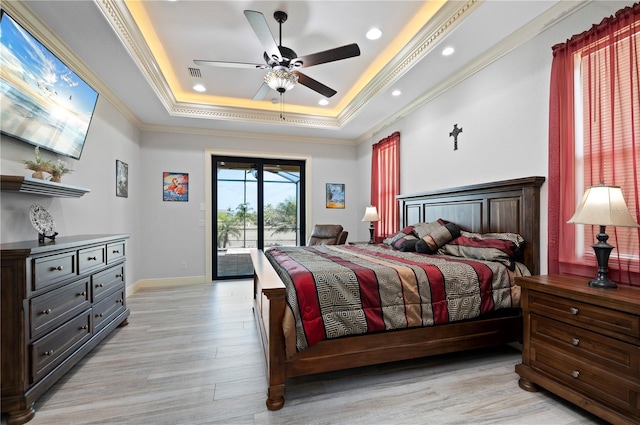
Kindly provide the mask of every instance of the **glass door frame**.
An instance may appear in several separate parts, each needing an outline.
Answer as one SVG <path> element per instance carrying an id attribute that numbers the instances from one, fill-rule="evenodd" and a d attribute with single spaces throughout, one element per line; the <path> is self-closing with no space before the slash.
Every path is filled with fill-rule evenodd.
<path id="1" fill-rule="evenodd" d="M 308 189 L 307 176 L 307 159 L 285 159 L 269 157 L 260 157 L 212 154 L 209 159 L 210 169 L 210 188 L 207 192 L 210 196 L 208 220 L 210 225 L 211 255 L 207 255 L 206 261 L 210 266 L 212 280 L 249 279 L 251 275 L 218 276 L 218 256 L 217 225 L 218 206 L 217 191 L 218 179 L 217 175 L 218 163 L 222 161 L 245 163 L 249 163 L 255 166 L 256 171 L 257 189 L 256 211 L 257 215 L 257 248 L 263 251 L 265 242 L 264 231 L 264 191 L 265 179 L 264 174 L 266 165 L 292 165 L 300 168 L 300 179 L 298 185 L 299 194 L 297 198 L 297 240 L 300 245 L 304 245 L 306 238 L 306 232 L 308 208 L 306 193 Z"/>

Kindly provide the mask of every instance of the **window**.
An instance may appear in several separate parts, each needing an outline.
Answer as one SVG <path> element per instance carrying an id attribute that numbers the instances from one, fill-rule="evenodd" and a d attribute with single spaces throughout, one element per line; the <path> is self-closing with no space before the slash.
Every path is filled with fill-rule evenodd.
<path id="1" fill-rule="evenodd" d="M 400 176 L 399 163 L 400 155 L 399 151 L 400 137 L 400 132 L 396 132 L 388 137 L 373 145 L 372 164 L 371 201 L 372 205 L 376 206 L 380 220 L 374 224 L 374 242 L 381 242 L 384 238 L 397 232 L 399 223 L 399 210 L 398 202 L 396 198 L 400 191 Z"/>
<path id="2" fill-rule="evenodd" d="M 638 222 L 640 207 L 639 197 L 640 129 L 640 3 L 624 9 L 585 32 L 553 48 L 554 55 L 551 80 L 549 143 L 549 273 L 562 273 L 593 277 L 596 261 L 591 247 L 599 230 L 598 226 L 578 226 L 566 223 L 587 187 L 602 184 L 620 186 L 630 211 Z M 640 286 L 640 229 L 617 227 L 606 229 L 611 244 L 615 246 L 609 265 L 609 276 L 619 283 Z"/>

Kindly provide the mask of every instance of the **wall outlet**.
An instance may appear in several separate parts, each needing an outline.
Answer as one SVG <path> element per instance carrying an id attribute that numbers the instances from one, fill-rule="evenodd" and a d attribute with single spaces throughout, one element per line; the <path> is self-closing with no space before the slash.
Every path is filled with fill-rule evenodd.
<path id="1" fill-rule="evenodd" d="M 181 265 L 181 269 L 183 270 L 186 270 L 187 268 L 187 263 L 186 261 L 182 261 L 180 267 Z"/>

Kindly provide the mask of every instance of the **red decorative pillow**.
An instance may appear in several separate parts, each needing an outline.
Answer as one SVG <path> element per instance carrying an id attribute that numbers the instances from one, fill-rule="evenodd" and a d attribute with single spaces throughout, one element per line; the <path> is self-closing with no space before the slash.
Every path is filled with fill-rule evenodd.
<path id="1" fill-rule="evenodd" d="M 524 239 L 521 235 L 513 233 L 489 233 L 483 234 L 461 231 L 461 235 L 455 239 L 441 247 L 438 251 L 439 254 L 449 255 L 466 258 L 501 262 L 513 268 L 513 263 L 519 256 L 521 247 L 524 243 Z"/>

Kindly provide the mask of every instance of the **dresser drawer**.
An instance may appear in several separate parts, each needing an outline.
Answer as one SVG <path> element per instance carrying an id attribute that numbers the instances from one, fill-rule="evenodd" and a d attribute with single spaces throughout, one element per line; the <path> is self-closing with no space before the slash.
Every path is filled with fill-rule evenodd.
<path id="1" fill-rule="evenodd" d="M 124 265 L 119 265 L 95 274 L 91 276 L 93 296 L 93 301 L 94 303 L 103 298 L 117 286 L 121 286 L 124 282 Z"/>
<path id="2" fill-rule="evenodd" d="M 116 316 L 120 313 L 125 310 L 125 289 L 123 284 L 120 289 L 116 291 L 98 303 L 93 305 L 93 332 L 94 334 L 98 332 L 103 328 Z"/>
<path id="3" fill-rule="evenodd" d="M 613 374 L 589 362 L 584 361 L 573 356 L 568 352 L 543 344 L 531 342 L 531 366 L 552 376 L 566 386 L 591 397 L 596 397 L 607 404 L 631 413 L 636 416 L 640 414 L 640 385 L 637 380 L 631 379 L 621 374 Z"/>
<path id="4" fill-rule="evenodd" d="M 70 318 L 87 309 L 91 306 L 90 295 L 89 278 L 85 278 L 56 289 L 39 296 L 33 298 L 29 300 L 30 334 L 30 338 L 36 338 L 51 329 L 61 324 Z"/>
<path id="5" fill-rule="evenodd" d="M 125 241 L 120 241 L 122 242 L 118 242 L 107 244 L 107 264 L 111 264 L 125 257 Z"/>
<path id="6" fill-rule="evenodd" d="M 601 307 L 596 305 L 579 302 L 568 299 L 535 292 L 528 291 L 528 309 L 532 312 L 594 331 L 614 336 L 621 334 L 640 339 L 640 316 Z"/>
<path id="7" fill-rule="evenodd" d="M 33 258 L 33 282 L 32 291 L 38 290 L 72 277 L 77 274 L 75 265 L 76 251 L 63 253 L 44 257 Z"/>
<path id="8" fill-rule="evenodd" d="M 530 324 L 531 328 L 530 337 L 532 341 L 539 341 L 556 347 L 567 352 L 569 356 L 581 358 L 608 369 L 615 373 L 620 373 L 626 376 L 640 378 L 640 348 L 636 346 L 605 336 L 591 332 L 585 329 L 552 320 L 547 318 L 532 314 L 530 318 Z"/>
<path id="9" fill-rule="evenodd" d="M 31 346 L 31 383 L 35 382 L 43 377 L 75 351 L 84 343 L 91 338 L 91 318 L 90 309 L 67 322 L 67 323 L 36 341 Z"/>
<path id="10" fill-rule="evenodd" d="M 78 269 L 80 274 L 87 272 L 98 267 L 106 265 L 106 245 L 101 245 L 99 246 L 83 249 L 78 251 Z"/>

